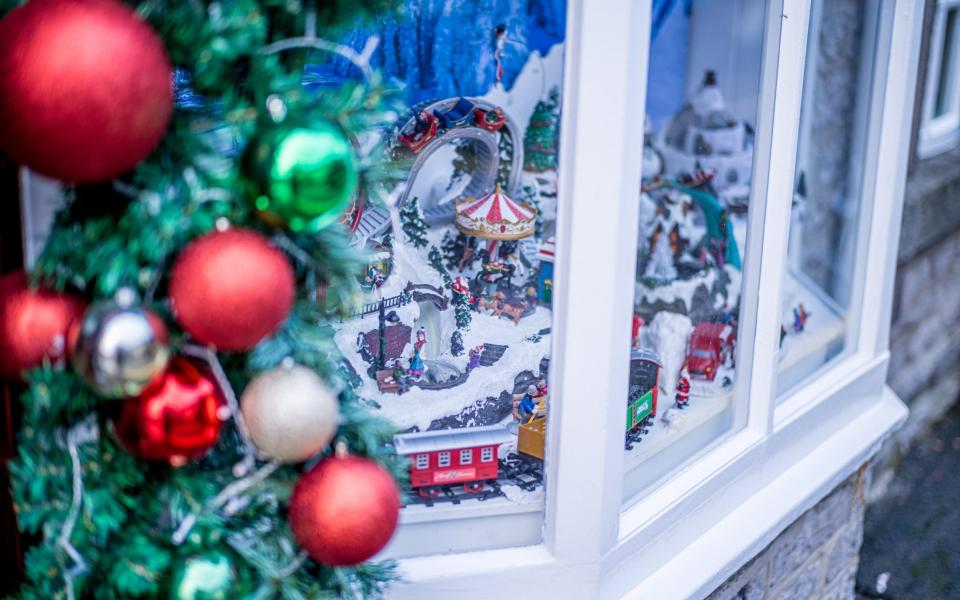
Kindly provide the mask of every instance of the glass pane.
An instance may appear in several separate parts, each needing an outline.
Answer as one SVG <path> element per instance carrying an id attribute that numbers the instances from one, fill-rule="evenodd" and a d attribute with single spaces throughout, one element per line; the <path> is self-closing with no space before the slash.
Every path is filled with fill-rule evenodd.
<path id="1" fill-rule="evenodd" d="M 957 64 L 957 34 L 956 30 L 958 16 L 960 9 L 952 8 L 946 12 L 944 25 L 943 44 L 937 81 L 936 96 L 933 116 L 938 117 L 951 112 L 957 92 L 956 78 Z"/>
<path id="2" fill-rule="evenodd" d="M 778 389 L 781 395 L 848 347 L 851 330 L 851 310 L 857 290 L 857 248 L 862 177 L 875 41 L 878 17 L 873 1 L 837 2 L 814 0 L 806 61 L 796 171 L 796 188 L 793 200 L 787 267 L 783 300 Z"/>
<path id="3" fill-rule="evenodd" d="M 629 388 L 625 403 L 626 499 L 634 497 L 735 426 L 733 401 L 736 378 L 736 347 L 748 213 L 752 204 L 764 200 L 751 197 L 754 133 L 757 115 L 766 5 L 762 0 L 698 0 L 691 2 L 654 2 L 642 183 Z"/>
<path id="4" fill-rule="evenodd" d="M 373 34 L 380 39 L 372 65 L 401 88 L 397 123 L 389 134 L 384 169 L 387 182 L 384 203 L 362 198 L 348 220 L 356 243 L 368 249 L 369 260 L 359 277 L 363 292 L 354 314 L 337 325 L 336 341 L 347 356 L 359 395 L 372 401 L 374 412 L 396 425 L 395 450 L 410 463 L 410 483 L 404 494 L 403 527 L 388 550 L 395 557 L 540 542 L 542 523 L 544 438 L 548 408 L 558 150 L 566 6 L 564 0 L 526 3 L 439 2 L 408 0 L 405 10 L 347 38 L 359 50 Z M 479 536 L 452 528 L 460 520 L 505 512 L 512 514 L 510 534 Z M 309 76 L 317 85 L 343 74 L 339 62 L 312 65 Z"/>

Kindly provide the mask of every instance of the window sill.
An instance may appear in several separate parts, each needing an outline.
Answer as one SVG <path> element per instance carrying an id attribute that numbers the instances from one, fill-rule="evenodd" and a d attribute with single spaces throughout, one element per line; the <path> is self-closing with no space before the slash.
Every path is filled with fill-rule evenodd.
<path id="1" fill-rule="evenodd" d="M 775 458 L 764 465 L 763 471 L 774 475 L 769 482 L 681 551 L 672 555 L 669 561 L 625 593 L 610 590 L 606 597 L 645 598 L 693 598 L 708 595 L 744 563 L 757 554 L 791 523 L 854 472 L 878 450 L 882 441 L 907 417 L 907 409 L 891 389 L 884 388 L 882 395 L 855 419 L 820 443 L 800 460 L 783 469 L 778 469 Z"/>
<path id="2" fill-rule="evenodd" d="M 535 585 L 538 595 L 560 598 L 691 598 L 708 594 L 778 535 L 783 529 L 857 469 L 875 453 L 884 439 L 906 418 L 907 409 L 891 390 L 885 388 L 878 394 L 841 398 L 834 395 L 814 408 L 841 402 L 845 410 L 839 410 L 832 428 L 798 432 L 808 422 L 799 416 L 781 425 L 769 440 L 749 428 L 728 440 L 727 466 L 736 471 L 707 495 L 687 493 L 686 499 L 700 499 L 693 507 L 683 499 L 668 506 L 655 506 L 664 489 L 623 514 L 620 524 L 621 532 L 617 545 L 594 563 L 572 564 L 552 555 L 547 545 L 542 545 L 405 559 L 398 561 L 403 582 L 393 587 L 391 598 L 421 598 L 436 594 L 470 598 L 510 597 Z M 496 534 L 486 528 L 477 528 L 472 534 L 480 540 Z M 682 485 L 686 472 L 669 481 L 667 486 Z M 720 452 L 704 458 L 720 458 Z M 875 369 L 860 373 L 868 377 Z M 652 524 L 661 529 L 654 534 Z"/>

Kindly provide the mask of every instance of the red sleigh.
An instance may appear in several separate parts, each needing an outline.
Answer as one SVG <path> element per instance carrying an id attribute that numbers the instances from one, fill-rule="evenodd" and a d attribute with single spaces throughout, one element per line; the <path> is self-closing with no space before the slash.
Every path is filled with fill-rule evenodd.
<path id="1" fill-rule="evenodd" d="M 414 130 L 411 134 L 407 135 L 402 134 L 398 136 L 399 141 L 405 145 L 415 154 L 421 150 L 431 141 L 436 138 L 439 124 L 439 120 L 435 114 L 424 112 L 421 113 Z"/>
<path id="2" fill-rule="evenodd" d="M 477 126 L 491 132 L 497 132 L 502 128 L 506 121 L 506 116 L 500 108 L 496 108 L 489 112 L 478 108 L 474 113 L 474 121 Z"/>

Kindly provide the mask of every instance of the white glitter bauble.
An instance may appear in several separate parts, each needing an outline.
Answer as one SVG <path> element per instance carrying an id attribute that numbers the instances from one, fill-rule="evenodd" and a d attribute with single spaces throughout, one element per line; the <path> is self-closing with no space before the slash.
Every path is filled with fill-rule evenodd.
<path id="1" fill-rule="evenodd" d="M 298 365 L 276 367 L 257 376 L 248 384 L 241 397 L 241 411 L 252 441 L 262 456 L 290 463 L 302 462 L 326 448 L 332 440 L 337 430 L 339 419 L 339 406 L 336 394 L 311 369 Z"/>

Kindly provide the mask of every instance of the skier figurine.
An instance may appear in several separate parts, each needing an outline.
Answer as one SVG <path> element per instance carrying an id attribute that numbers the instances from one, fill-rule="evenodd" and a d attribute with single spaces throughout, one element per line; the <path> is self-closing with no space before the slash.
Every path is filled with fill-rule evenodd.
<path id="1" fill-rule="evenodd" d="M 810 313 L 805 308 L 801 302 L 793 310 L 793 314 L 794 318 L 793 329 L 796 333 L 800 333 L 804 331 L 805 325 Z"/>
<path id="2" fill-rule="evenodd" d="M 681 410 L 686 408 L 688 405 L 690 388 L 689 373 L 687 365 L 685 363 L 680 371 L 676 387 L 676 407 Z"/>
<path id="3" fill-rule="evenodd" d="M 416 337 L 416 341 L 414 344 L 414 354 L 410 361 L 410 366 L 408 370 L 409 375 L 418 379 L 425 373 L 425 366 L 421 354 L 423 346 L 428 342 L 425 332 L 422 327 L 417 332 Z"/>

